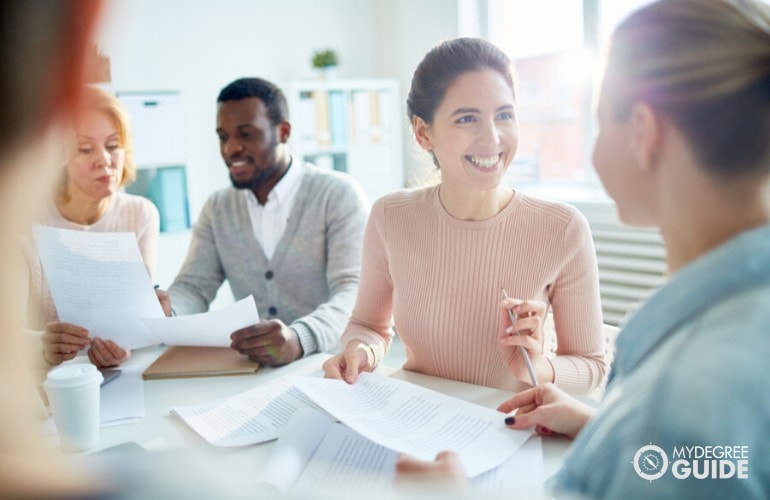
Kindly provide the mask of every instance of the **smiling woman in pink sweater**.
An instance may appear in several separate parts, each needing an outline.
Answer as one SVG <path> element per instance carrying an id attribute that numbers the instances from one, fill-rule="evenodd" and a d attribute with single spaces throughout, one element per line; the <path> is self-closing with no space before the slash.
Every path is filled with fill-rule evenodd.
<path id="1" fill-rule="evenodd" d="M 553 382 L 570 393 L 585 394 L 603 382 L 606 368 L 601 330 L 602 324 L 595 253 L 586 219 L 572 206 L 534 198 L 500 183 L 517 150 L 518 139 L 515 98 L 509 58 L 492 44 L 479 39 L 462 38 L 448 41 L 430 51 L 415 71 L 407 105 L 416 140 L 431 155 L 441 174 L 440 185 L 388 194 L 374 204 L 365 234 L 360 286 L 353 314 L 341 340 L 344 351 L 323 365 L 327 376 L 355 382 L 359 372 L 372 370 L 388 351 L 395 328 L 406 347 L 406 369 L 445 378 L 518 392 L 532 384 L 517 343 L 526 347 L 539 382 Z M 558 344 L 556 356 L 546 357 L 543 351 L 543 319 L 549 308 L 553 310 Z M 511 328 L 505 309 L 511 308 L 519 318 Z M 500 303 L 501 286 L 513 299 Z M 519 330 L 521 339 L 509 334 Z"/>

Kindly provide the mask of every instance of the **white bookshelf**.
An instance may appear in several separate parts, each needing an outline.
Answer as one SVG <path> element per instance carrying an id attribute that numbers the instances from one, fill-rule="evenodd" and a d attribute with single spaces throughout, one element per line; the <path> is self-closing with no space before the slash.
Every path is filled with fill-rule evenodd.
<path id="1" fill-rule="evenodd" d="M 320 167 L 349 173 L 360 183 L 371 201 L 391 191 L 404 187 L 401 122 L 400 111 L 402 107 L 398 89 L 398 81 L 389 79 L 333 79 L 295 81 L 290 85 L 289 104 L 292 127 L 292 137 L 291 142 L 293 154 Z"/>

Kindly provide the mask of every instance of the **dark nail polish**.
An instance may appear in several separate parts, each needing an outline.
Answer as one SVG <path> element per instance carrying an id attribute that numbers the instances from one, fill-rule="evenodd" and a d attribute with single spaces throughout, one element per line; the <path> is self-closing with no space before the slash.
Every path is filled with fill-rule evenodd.
<path id="1" fill-rule="evenodd" d="M 515 423 L 515 418 L 514 416 L 510 416 L 505 418 L 505 424 L 508 425 L 514 425 Z"/>

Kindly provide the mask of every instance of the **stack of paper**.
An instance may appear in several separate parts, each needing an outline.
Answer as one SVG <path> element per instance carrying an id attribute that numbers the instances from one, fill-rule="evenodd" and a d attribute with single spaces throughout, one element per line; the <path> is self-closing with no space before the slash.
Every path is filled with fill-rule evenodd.
<path id="1" fill-rule="evenodd" d="M 457 453 L 473 483 L 486 492 L 505 492 L 514 480 L 519 483 L 515 492 L 537 495 L 542 493 L 542 454 L 539 440 L 529 441 L 532 431 L 516 431 L 505 427 L 502 413 L 432 391 L 408 382 L 365 372 L 356 384 L 350 385 L 338 380 L 307 377 L 299 377 L 271 386 L 258 388 L 227 399 L 190 407 L 176 408 L 172 411 L 212 444 L 223 446 L 246 445 L 280 437 L 264 475 L 264 480 L 282 491 L 322 488 L 334 485 L 391 487 L 397 455 L 402 452 L 431 461 L 440 451 L 451 450 Z"/>

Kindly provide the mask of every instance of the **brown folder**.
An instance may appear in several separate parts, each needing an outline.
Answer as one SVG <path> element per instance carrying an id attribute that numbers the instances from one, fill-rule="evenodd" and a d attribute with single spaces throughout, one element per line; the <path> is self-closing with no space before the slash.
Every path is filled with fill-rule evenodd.
<path id="1" fill-rule="evenodd" d="M 251 360 L 247 357 L 227 347 L 209 347 L 171 346 L 151 365 L 143 373 L 143 378 L 147 380 L 158 379 L 234 375 L 251 374 L 256 373 L 259 367 L 259 363 Z"/>

